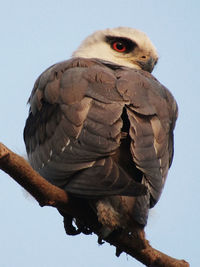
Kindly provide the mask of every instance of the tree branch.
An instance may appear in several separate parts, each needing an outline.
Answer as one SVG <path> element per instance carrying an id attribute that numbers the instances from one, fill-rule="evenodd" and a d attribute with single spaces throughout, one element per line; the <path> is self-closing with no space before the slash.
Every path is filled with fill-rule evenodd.
<path id="1" fill-rule="evenodd" d="M 97 218 L 92 210 L 88 208 L 88 205 L 84 202 L 74 198 L 66 193 L 65 191 L 49 183 L 36 172 L 32 168 L 26 160 L 10 150 L 1 143 L 0 144 L 0 168 L 8 174 L 19 184 L 29 192 L 38 202 L 40 206 L 50 206 L 55 207 L 59 210 L 76 218 L 83 220 L 92 231 L 93 232 L 98 235 L 99 231 L 99 224 Z M 132 256 L 145 265 L 151 267 L 188 267 L 189 265 L 186 261 L 173 258 L 151 247 L 149 243 L 145 238 L 145 234 L 143 229 L 136 229 L 136 234 L 131 235 L 123 231 L 114 233 L 104 240 L 116 247 L 116 255 L 119 255 L 124 252 Z"/>

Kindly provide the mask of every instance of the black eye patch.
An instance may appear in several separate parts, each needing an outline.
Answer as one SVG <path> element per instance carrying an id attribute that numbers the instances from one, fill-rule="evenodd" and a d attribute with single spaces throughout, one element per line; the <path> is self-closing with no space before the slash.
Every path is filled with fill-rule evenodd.
<path id="1" fill-rule="evenodd" d="M 128 38 L 123 37 L 107 36 L 106 37 L 106 42 L 109 43 L 112 49 L 118 52 L 125 53 L 129 53 L 133 51 L 137 46 L 137 44 Z M 118 48 L 120 49 L 115 49 Z"/>

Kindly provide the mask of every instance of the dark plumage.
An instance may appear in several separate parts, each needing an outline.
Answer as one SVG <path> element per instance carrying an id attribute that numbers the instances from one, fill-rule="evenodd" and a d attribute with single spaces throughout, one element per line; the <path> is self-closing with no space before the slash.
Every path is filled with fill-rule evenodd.
<path id="1" fill-rule="evenodd" d="M 173 156 L 173 131 L 177 114 L 177 105 L 170 92 L 149 73 L 145 71 L 133 69 L 97 59 L 74 58 L 54 65 L 41 74 L 36 82 L 29 100 L 30 110 L 24 131 L 24 138 L 29 160 L 32 166 L 46 179 L 76 196 L 89 199 L 116 195 L 127 196 L 138 196 L 134 206 L 131 211 L 134 219 L 141 224 L 146 224 L 148 209 L 154 206 L 160 197 Z"/>

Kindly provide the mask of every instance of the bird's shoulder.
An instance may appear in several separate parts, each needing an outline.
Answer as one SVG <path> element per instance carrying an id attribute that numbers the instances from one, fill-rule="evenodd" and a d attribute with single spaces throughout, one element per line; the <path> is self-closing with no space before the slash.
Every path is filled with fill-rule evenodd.
<path id="1" fill-rule="evenodd" d="M 31 111 L 34 113 L 36 110 L 41 108 L 41 100 L 47 101 L 48 103 L 53 104 L 57 102 L 71 104 L 80 101 L 86 93 L 86 89 L 91 92 L 87 92 L 93 94 L 88 85 L 89 84 L 101 84 L 101 88 L 103 85 L 105 90 L 101 94 L 105 93 L 115 85 L 115 79 L 114 70 L 110 66 L 106 66 L 102 61 L 97 59 L 77 58 L 73 58 L 55 64 L 50 67 L 43 72 L 37 79 L 35 83 L 28 102 L 31 107 Z M 96 92 L 99 91 L 97 87 L 96 88 Z"/>
<path id="2" fill-rule="evenodd" d="M 90 147 L 94 150 L 100 149 L 99 140 L 104 151 L 113 150 L 118 145 L 118 141 L 114 142 L 111 140 L 107 141 L 107 135 L 116 136 L 120 129 L 121 125 L 118 119 L 120 118 L 123 99 L 117 91 L 114 70 L 106 66 L 100 60 L 92 59 L 75 58 L 58 63 L 50 67 L 40 75 L 36 81 L 29 100 L 30 108 L 29 113 L 24 130 L 24 138 L 29 159 L 32 164 L 35 168 L 39 168 L 54 155 L 56 155 L 65 149 L 65 145 L 70 142 L 77 146 L 76 140 L 81 136 L 83 140 L 86 131 L 89 137 L 92 133 L 92 138 L 89 138 Z M 117 129 L 113 134 L 105 130 L 114 124 Z M 87 118 L 87 129 L 82 127 Z M 100 136 L 98 138 L 97 131 Z"/>

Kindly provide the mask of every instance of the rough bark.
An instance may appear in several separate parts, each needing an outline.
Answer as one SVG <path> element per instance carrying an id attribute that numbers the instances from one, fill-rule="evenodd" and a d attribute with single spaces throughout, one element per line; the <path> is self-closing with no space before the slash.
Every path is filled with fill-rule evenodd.
<path id="1" fill-rule="evenodd" d="M 20 156 L 14 153 L 1 143 L 0 144 L 0 168 L 8 174 L 19 184 L 29 192 L 38 202 L 40 206 L 52 206 L 65 213 L 77 218 L 82 218 L 92 230 L 92 232 L 98 235 L 99 225 L 98 221 L 94 214 L 85 203 L 71 197 L 63 190 L 49 183 L 36 172 L 32 168 L 26 160 Z M 123 251 L 147 266 L 152 267 L 174 267 L 176 266 L 185 267 L 190 265 L 186 261 L 173 258 L 151 247 L 149 243 L 146 239 L 144 230 L 136 227 L 136 231 L 135 234 L 130 235 L 124 232 L 117 232 L 109 236 L 105 241 L 116 247 L 116 255 L 119 256 Z"/>

